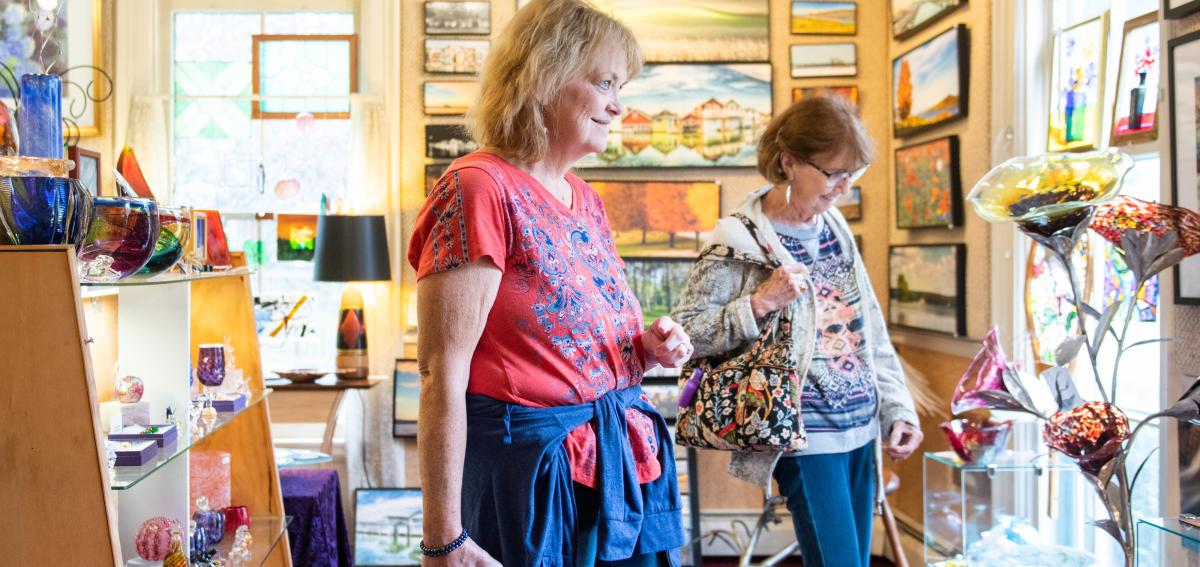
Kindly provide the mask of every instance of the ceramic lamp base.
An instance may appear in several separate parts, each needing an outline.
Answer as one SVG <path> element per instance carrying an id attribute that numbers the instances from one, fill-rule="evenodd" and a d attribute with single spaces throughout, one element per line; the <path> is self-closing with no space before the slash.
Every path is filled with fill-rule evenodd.
<path id="1" fill-rule="evenodd" d="M 361 292 L 353 283 L 348 283 L 342 293 L 338 328 L 336 333 L 337 345 L 337 355 L 336 364 L 340 378 L 362 379 L 368 377 L 368 356 L 364 304 Z"/>

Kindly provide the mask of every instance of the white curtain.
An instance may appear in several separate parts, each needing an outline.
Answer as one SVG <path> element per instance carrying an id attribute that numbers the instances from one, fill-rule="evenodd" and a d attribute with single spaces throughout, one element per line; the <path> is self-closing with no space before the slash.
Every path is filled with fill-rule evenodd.
<path id="1" fill-rule="evenodd" d="M 142 171 L 151 190 L 159 201 L 172 202 L 172 188 L 169 183 L 169 173 L 168 169 L 170 144 L 167 115 L 167 105 L 168 99 L 160 95 L 136 95 L 132 97 L 124 145 L 132 148 Z"/>

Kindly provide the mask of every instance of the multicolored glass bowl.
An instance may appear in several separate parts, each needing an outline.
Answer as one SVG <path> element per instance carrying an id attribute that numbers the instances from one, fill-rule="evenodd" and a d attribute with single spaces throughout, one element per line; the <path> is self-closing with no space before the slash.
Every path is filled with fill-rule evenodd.
<path id="1" fill-rule="evenodd" d="M 142 268 L 137 272 L 137 276 L 152 276 L 169 270 L 181 259 L 191 240 L 191 210 L 185 207 L 172 207 L 160 206 L 158 212 L 160 229 L 152 256 Z"/>
<path id="2" fill-rule="evenodd" d="M 72 165 L 69 160 L 6 156 L 0 156 L 0 244 L 26 245 L 65 244 L 79 244 L 84 238 L 92 217 L 92 196 L 79 181 L 66 177 Z"/>
<path id="3" fill-rule="evenodd" d="M 83 281 L 95 283 L 112 282 L 126 278 L 138 272 L 150 259 L 154 253 L 160 231 L 159 210 L 157 203 L 150 199 L 118 197 L 96 197 L 94 213 L 86 236 L 78 251 L 80 276 Z"/>

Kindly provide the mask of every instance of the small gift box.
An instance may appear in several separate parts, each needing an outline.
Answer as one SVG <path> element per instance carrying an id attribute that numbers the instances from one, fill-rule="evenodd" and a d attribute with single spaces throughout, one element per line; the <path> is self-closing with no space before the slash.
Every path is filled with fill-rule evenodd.
<path id="1" fill-rule="evenodd" d="M 157 456 L 158 450 L 156 443 L 152 441 L 131 441 L 121 442 L 116 449 L 116 459 L 115 466 L 141 466 L 151 461 Z"/>
<path id="2" fill-rule="evenodd" d="M 213 399 L 212 406 L 217 412 L 236 412 L 245 408 L 247 403 L 246 396 L 242 394 L 220 394 Z"/>
<path id="3" fill-rule="evenodd" d="M 134 425 L 147 426 L 151 423 L 149 402 L 143 401 L 132 403 L 121 403 L 118 408 L 121 418 L 121 426 L 127 426 Z"/>
<path id="4" fill-rule="evenodd" d="M 120 441 L 147 440 L 155 441 L 158 447 L 164 447 L 175 442 L 178 436 L 177 429 L 173 424 L 158 424 L 146 427 L 140 426 L 128 426 L 117 432 L 109 435 L 109 440 Z"/>

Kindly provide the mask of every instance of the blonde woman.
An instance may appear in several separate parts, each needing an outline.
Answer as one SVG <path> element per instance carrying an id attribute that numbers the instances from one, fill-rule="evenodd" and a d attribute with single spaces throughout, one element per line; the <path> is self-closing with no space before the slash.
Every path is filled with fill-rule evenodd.
<path id="1" fill-rule="evenodd" d="M 643 372 L 652 365 L 678 366 L 693 350 L 682 328 L 665 316 L 643 330 L 641 308 L 626 283 L 598 193 L 568 170 L 581 157 L 604 149 L 610 124 L 623 114 L 619 91 L 641 68 L 641 50 L 626 27 L 579 0 L 535 0 L 518 12 L 488 55 L 479 99 L 468 118 L 472 132 L 484 149 L 457 160 L 447 169 L 417 218 L 408 254 L 418 278 L 419 357 L 422 381 L 419 421 L 419 449 L 424 501 L 423 549 L 427 565 L 673 565 L 684 542 L 672 445 L 666 423 L 641 392 Z"/>

